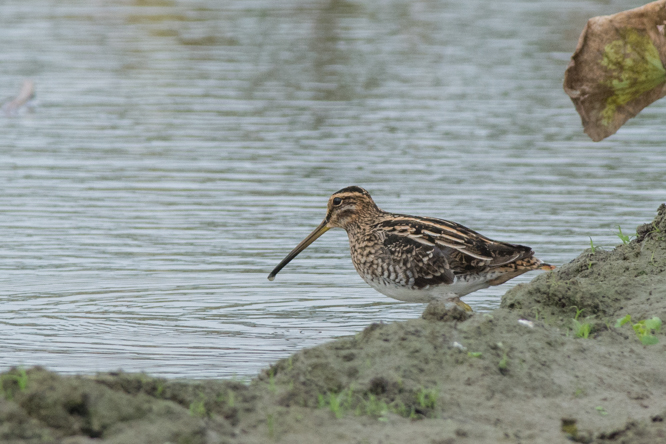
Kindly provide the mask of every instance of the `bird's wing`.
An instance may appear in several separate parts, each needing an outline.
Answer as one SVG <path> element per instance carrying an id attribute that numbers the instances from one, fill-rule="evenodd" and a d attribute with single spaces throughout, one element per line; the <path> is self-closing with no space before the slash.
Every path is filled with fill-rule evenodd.
<path id="1" fill-rule="evenodd" d="M 387 232 L 384 237 L 383 245 L 390 258 L 390 263 L 398 266 L 393 269 L 403 274 L 402 278 L 407 285 L 419 288 L 453 283 L 455 279 L 455 273 L 451 266 L 447 253 L 437 246 L 420 238 L 400 235 Z"/>
<path id="2" fill-rule="evenodd" d="M 426 251 L 432 250 L 433 254 L 440 255 L 448 262 L 448 267 L 456 274 L 468 272 L 473 269 L 492 268 L 508 264 L 520 259 L 530 257 L 534 254 L 529 247 L 505 243 L 492 240 L 474 231 L 456 223 L 439 219 L 396 215 L 390 219 L 384 220 L 376 225 L 386 234 L 386 239 L 395 244 L 398 239 L 409 240 L 418 243 Z"/>

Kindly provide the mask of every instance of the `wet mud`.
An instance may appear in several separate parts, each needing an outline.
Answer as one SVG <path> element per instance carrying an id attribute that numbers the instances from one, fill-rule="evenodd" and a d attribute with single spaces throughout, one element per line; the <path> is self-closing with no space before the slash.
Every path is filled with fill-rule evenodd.
<path id="1" fill-rule="evenodd" d="M 40 368 L 13 369 L 0 375 L 0 442 L 5 443 L 310 443 L 314 442 L 349 443 L 561 443 L 572 442 L 617 443 L 666 443 L 666 334 L 643 322 L 657 317 L 666 321 L 666 206 L 662 204 L 654 221 L 637 228 L 637 237 L 611 250 L 588 249 L 574 260 L 504 294 L 500 308 L 490 313 L 468 315 L 435 303 L 427 307 L 421 319 L 386 324 L 374 322 L 358 334 L 305 350 L 275 363 L 247 384 L 235 381 L 185 381 L 154 378 L 141 374 L 110 373 L 91 376 L 61 376 Z M 619 327 L 616 321 L 628 315 L 632 318 Z"/>

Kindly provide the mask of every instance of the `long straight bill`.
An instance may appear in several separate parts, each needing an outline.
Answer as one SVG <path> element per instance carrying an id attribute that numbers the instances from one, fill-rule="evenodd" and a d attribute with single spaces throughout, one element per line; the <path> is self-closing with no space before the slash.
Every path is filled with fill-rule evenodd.
<path id="1" fill-rule="evenodd" d="M 319 237 L 331 228 L 327 226 L 327 220 L 325 219 L 317 228 L 293 249 L 275 268 L 268 276 L 268 280 L 273 281 L 277 273 L 289 263 L 293 259 L 301 252 L 305 249 L 311 244 Z"/>

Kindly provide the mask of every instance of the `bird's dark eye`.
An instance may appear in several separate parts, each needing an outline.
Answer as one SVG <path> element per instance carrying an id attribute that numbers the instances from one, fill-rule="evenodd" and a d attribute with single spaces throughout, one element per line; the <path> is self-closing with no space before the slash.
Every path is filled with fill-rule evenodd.
<path id="1" fill-rule="evenodd" d="M 342 199 L 338 197 L 337 197 L 333 199 L 333 204 L 334 206 L 338 206 L 342 203 Z"/>

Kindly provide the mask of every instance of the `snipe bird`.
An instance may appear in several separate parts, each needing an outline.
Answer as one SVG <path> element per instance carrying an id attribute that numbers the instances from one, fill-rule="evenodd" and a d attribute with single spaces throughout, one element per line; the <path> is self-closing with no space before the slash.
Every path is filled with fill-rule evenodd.
<path id="1" fill-rule="evenodd" d="M 501 284 L 530 270 L 551 270 L 556 268 L 536 258 L 530 247 L 495 241 L 459 224 L 441 219 L 394 214 L 379 209 L 367 191 L 357 186 L 350 186 L 335 193 L 329 198 L 326 216 L 321 224 L 286 256 L 269 275 L 268 279 L 272 281 L 280 270 L 330 228 L 344 228 L 348 234 L 352 261 L 357 271 L 364 281 L 382 294 L 401 301 L 426 303 L 437 299 L 453 303 L 466 310 L 471 311 L 470 307 L 458 298 L 477 290 Z"/>

